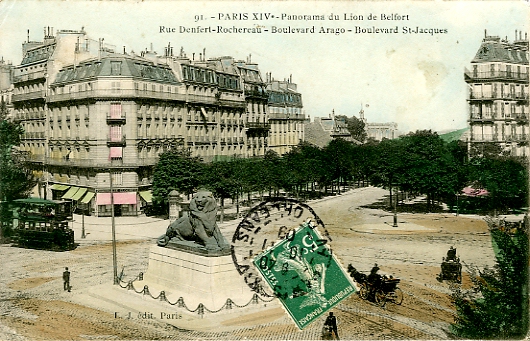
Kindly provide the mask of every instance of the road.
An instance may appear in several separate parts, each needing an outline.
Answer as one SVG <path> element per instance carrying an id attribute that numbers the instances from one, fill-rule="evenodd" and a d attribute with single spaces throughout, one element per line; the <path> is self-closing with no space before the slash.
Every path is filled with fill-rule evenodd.
<path id="1" fill-rule="evenodd" d="M 80 239 L 81 227 L 80 216 L 73 224 L 79 246 L 70 252 L 55 252 L 25 249 L 4 245 L 0 246 L 3 274 L 0 279 L 0 340 L 125 339 L 319 339 L 323 321 L 317 321 L 302 331 L 298 330 L 281 307 L 270 308 L 264 312 L 250 309 L 230 312 L 230 314 L 205 314 L 201 320 L 197 315 L 182 313 L 181 319 L 172 323 L 159 319 L 126 318 L 125 312 L 130 311 L 135 300 L 150 308 L 164 304 L 112 285 L 112 254 L 110 240 L 110 219 L 87 217 L 85 221 L 87 239 Z M 448 213 L 428 214 L 398 214 L 398 227 L 392 227 L 393 215 L 381 210 L 366 207 L 381 200 L 388 192 L 379 188 L 368 187 L 351 190 L 342 195 L 308 202 L 324 222 L 333 239 L 330 247 L 344 266 L 351 264 L 366 274 L 376 262 L 383 272 L 401 279 L 400 287 L 404 293 L 404 303 L 400 306 L 389 303 L 383 308 L 361 299 L 355 293 L 343 301 L 334 309 L 339 321 L 339 335 L 343 339 L 447 339 L 446 331 L 453 320 L 454 309 L 449 296 L 449 285 L 435 280 L 442 258 L 450 246 L 455 246 L 461 259 L 468 265 L 482 268 L 494 265 L 494 258 L 486 223 L 480 217 L 456 215 Z M 167 220 L 144 218 L 116 218 L 118 264 L 125 280 L 131 279 L 147 269 L 149 249 L 168 224 Z M 63 291 L 61 275 L 66 265 L 72 272 L 72 293 Z M 229 221 L 220 226 L 223 234 L 230 240 L 238 221 Z M 469 276 L 464 273 L 462 286 L 470 287 Z M 168 311 L 174 311 L 175 307 L 167 306 Z"/>

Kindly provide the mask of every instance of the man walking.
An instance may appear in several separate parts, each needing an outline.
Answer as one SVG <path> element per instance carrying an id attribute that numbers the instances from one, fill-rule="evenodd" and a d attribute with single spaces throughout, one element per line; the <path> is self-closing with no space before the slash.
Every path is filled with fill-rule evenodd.
<path id="1" fill-rule="evenodd" d="M 336 317 L 333 314 L 333 312 L 329 312 L 329 314 L 324 324 L 323 333 L 323 339 L 328 340 L 339 340 L 338 332 L 337 323 Z"/>
<path id="2" fill-rule="evenodd" d="M 69 282 L 70 280 L 70 273 L 68 269 L 68 267 L 66 267 L 64 272 L 63 273 L 63 285 L 65 292 L 67 289 L 69 293 L 71 290 Z"/>

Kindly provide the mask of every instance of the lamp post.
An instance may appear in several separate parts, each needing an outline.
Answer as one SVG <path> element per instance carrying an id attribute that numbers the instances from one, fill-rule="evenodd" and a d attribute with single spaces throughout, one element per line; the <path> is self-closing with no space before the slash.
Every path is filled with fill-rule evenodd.
<path id="1" fill-rule="evenodd" d="M 112 241 L 113 263 L 113 278 L 114 276 L 113 283 L 114 285 L 118 284 L 117 265 L 116 241 L 115 226 L 115 218 L 114 205 L 113 192 L 113 188 L 112 169 L 109 170 L 110 182 L 110 192 L 111 214 L 112 236 Z"/>
<path id="2" fill-rule="evenodd" d="M 398 199 L 399 191 L 397 191 L 395 197 L 396 195 L 396 198 L 394 204 L 394 208 L 393 223 L 393 227 L 398 227 L 397 210 L 397 203 Z"/>

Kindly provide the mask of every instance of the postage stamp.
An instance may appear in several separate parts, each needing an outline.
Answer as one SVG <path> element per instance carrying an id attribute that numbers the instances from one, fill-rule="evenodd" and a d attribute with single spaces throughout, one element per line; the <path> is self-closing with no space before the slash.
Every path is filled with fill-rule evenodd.
<path id="1" fill-rule="evenodd" d="M 328 240 L 321 237 L 309 220 L 297 229 L 291 231 L 283 240 L 256 257 L 253 262 L 297 325 L 301 330 L 341 301 L 356 291 L 328 244 Z"/>

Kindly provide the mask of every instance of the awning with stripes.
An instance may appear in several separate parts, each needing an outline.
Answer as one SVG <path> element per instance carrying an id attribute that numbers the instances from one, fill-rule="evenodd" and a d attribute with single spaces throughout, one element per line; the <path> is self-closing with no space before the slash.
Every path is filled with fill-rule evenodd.
<path id="1" fill-rule="evenodd" d="M 53 184 L 50 188 L 53 190 L 65 190 L 71 187 L 67 185 L 55 184 Z"/>
<path id="2" fill-rule="evenodd" d="M 152 203 L 152 194 L 151 190 L 147 190 L 149 191 L 140 191 L 139 194 L 142 199 L 148 203 Z"/>
<path id="3" fill-rule="evenodd" d="M 77 192 L 73 195 L 72 199 L 76 201 L 77 201 L 86 193 L 87 189 L 88 188 L 79 188 Z"/>
<path id="4" fill-rule="evenodd" d="M 81 201 L 81 203 L 85 204 L 89 203 L 91 199 L 95 196 L 95 193 L 91 192 L 88 192 L 85 196 Z"/>
<path id="5" fill-rule="evenodd" d="M 73 197 L 77 192 L 80 188 L 78 187 L 72 186 L 62 197 L 62 199 L 73 199 Z"/>

